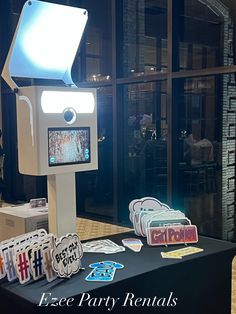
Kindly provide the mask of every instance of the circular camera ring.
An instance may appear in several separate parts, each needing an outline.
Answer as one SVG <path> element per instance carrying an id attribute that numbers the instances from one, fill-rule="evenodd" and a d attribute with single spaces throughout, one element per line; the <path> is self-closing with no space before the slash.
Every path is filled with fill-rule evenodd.
<path id="1" fill-rule="evenodd" d="M 67 124 L 73 124 L 75 122 L 76 118 L 76 113 L 74 109 L 72 108 L 66 108 L 63 112 L 64 119 Z"/>

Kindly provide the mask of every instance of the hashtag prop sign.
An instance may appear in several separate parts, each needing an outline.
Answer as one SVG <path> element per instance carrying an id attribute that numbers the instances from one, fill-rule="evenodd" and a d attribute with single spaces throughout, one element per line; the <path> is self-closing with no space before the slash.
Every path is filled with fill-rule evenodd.
<path id="1" fill-rule="evenodd" d="M 23 284 L 29 281 L 30 279 L 29 260 L 27 252 L 23 251 L 21 251 L 17 253 L 15 257 L 15 261 L 17 277 L 19 278 L 19 282 L 22 284 Z"/>
<path id="2" fill-rule="evenodd" d="M 46 247 L 48 248 L 44 248 L 42 252 L 43 262 L 43 266 L 47 281 L 50 282 L 56 279 L 57 277 L 57 273 L 53 270 L 52 265 L 51 248 L 52 247 Z"/>
<path id="3" fill-rule="evenodd" d="M 31 272 L 34 280 L 41 277 L 43 273 L 42 260 L 42 255 L 36 251 L 36 248 L 41 248 L 41 244 L 49 245 L 51 237 L 47 233 L 44 229 L 40 229 L 23 235 L 0 242 L 0 279 L 7 277 L 7 280 L 10 282 L 14 281 L 18 279 L 21 284 L 28 282 L 31 278 Z M 34 265 L 34 273 L 31 269 L 30 257 L 32 257 L 32 265 Z"/>
<path id="4" fill-rule="evenodd" d="M 31 268 L 32 275 L 34 280 L 36 280 L 40 278 L 44 275 L 43 271 L 43 267 L 42 258 L 43 260 L 42 253 L 42 249 L 40 246 L 37 248 L 33 248 L 31 252 L 30 264 Z"/>
<path id="5" fill-rule="evenodd" d="M 4 263 L 3 255 L 1 249 L 0 251 L 0 279 L 4 278 L 6 275 L 6 273 Z"/>
<path id="6" fill-rule="evenodd" d="M 9 248 L 3 251 L 3 255 L 5 268 L 7 276 L 8 281 L 10 281 L 10 282 L 16 279 L 17 277 L 14 265 L 13 253 L 13 249 L 14 248 L 10 247 Z"/>

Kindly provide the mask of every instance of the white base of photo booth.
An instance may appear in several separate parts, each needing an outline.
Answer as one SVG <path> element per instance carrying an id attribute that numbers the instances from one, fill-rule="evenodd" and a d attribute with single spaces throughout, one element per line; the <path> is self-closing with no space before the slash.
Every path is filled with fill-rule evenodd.
<path id="1" fill-rule="evenodd" d="M 48 191 L 48 210 L 49 228 L 49 232 L 54 234 L 59 237 L 68 233 L 76 233 L 76 205 L 75 182 L 75 173 L 67 173 L 63 174 L 47 175 Z"/>

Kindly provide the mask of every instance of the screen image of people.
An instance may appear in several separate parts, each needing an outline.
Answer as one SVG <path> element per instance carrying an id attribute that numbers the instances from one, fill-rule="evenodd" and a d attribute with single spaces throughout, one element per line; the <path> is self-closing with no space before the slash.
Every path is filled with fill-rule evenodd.
<path id="1" fill-rule="evenodd" d="M 79 163 L 90 162 L 90 135 L 89 128 L 79 128 L 75 129 L 48 129 L 49 143 L 49 166 L 61 165 L 62 164 Z"/>

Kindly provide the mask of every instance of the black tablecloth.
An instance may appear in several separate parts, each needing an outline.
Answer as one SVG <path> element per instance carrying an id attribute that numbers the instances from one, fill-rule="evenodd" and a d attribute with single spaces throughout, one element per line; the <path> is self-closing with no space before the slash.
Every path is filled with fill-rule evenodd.
<path id="1" fill-rule="evenodd" d="M 127 248 L 125 252 L 114 254 L 85 253 L 81 263 L 86 269 L 68 279 L 57 279 L 50 283 L 44 279 L 33 281 L 21 286 L 18 282 L 9 283 L 6 279 L 0 280 L 0 313 L 23 311 L 27 313 L 65 313 L 137 313 L 141 312 L 160 313 L 203 314 L 230 314 L 231 298 L 231 280 L 232 260 L 236 253 L 236 244 L 204 237 L 200 237 L 197 247 L 203 248 L 204 252 L 186 256 L 182 260 L 162 259 L 160 252 L 171 251 L 185 246 L 157 247 L 146 246 L 146 239 L 142 239 L 144 246 L 140 253 L 135 253 Z M 91 263 L 109 260 L 123 264 L 124 268 L 116 272 L 114 280 L 110 283 L 96 282 L 88 282 L 84 279 L 92 269 L 88 267 Z M 43 305 L 53 298 L 62 299 L 60 307 L 45 306 L 41 307 L 38 306 L 44 292 L 48 299 Z M 121 246 L 121 240 L 128 237 L 134 237 L 132 232 L 108 237 Z M 112 307 L 112 298 L 116 298 L 117 302 Z M 90 299 L 86 302 L 82 302 L 82 297 Z M 64 305 L 67 300 L 68 305 Z M 129 300 L 125 302 L 128 296 Z"/>

